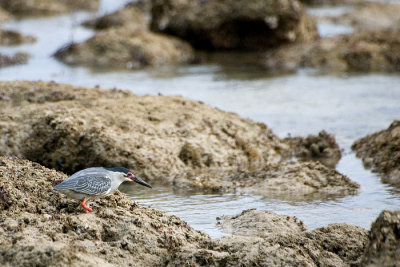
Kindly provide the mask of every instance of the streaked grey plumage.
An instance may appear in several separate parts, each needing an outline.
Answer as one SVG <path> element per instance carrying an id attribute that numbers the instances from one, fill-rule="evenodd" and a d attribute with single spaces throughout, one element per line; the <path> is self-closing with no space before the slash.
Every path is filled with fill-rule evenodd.
<path id="1" fill-rule="evenodd" d="M 61 183 L 54 187 L 54 190 L 58 190 L 70 197 L 76 199 L 82 199 L 82 205 L 88 212 L 93 211 L 85 205 L 86 201 L 86 198 L 100 197 L 114 193 L 122 182 L 127 181 L 132 181 L 151 188 L 151 186 L 135 176 L 134 174 L 127 169 L 122 167 L 109 168 L 97 167 L 89 168 L 77 172 Z"/>

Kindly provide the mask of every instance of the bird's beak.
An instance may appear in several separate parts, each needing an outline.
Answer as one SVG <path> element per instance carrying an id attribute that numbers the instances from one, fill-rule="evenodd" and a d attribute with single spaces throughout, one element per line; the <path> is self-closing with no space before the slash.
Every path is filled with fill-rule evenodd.
<path id="1" fill-rule="evenodd" d="M 136 182 L 137 183 L 147 187 L 152 188 L 152 186 L 148 184 L 141 179 L 136 177 L 136 176 L 132 177 L 131 176 L 132 181 Z"/>

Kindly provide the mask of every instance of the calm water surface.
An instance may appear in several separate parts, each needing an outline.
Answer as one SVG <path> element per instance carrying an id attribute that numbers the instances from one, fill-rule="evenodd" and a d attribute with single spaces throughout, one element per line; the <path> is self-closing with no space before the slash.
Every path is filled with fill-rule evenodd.
<path id="1" fill-rule="evenodd" d="M 24 65 L 0 69 L 0 80 L 48 80 L 86 86 L 98 85 L 104 88 L 117 88 L 128 89 L 137 94 L 150 94 L 181 95 L 201 101 L 224 110 L 236 112 L 242 116 L 266 123 L 280 137 L 299 135 L 315 134 L 323 129 L 334 134 L 345 153 L 336 169 L 361 185 L 361 193 L 356 196 L 308 202 L 291 202 L 244 194 L 203 194 L 198 192 L 177 190 L 169 186 L 156 186 L 152 191 L 141 187 L 127 187 L 123 188 L 133 199 L 146 206 L 151 206 L 176 214 L 191 224 L 194 228 L 205 231 L 213 237 L 218 237 L 224 234 L 216 227 L 216 217 L 223 215 L 235 215 L 248 208 L 256 208 L 298 217 L 311 229 L 331 223 L 343 222 L 369 228 L 370 224 L 383 209 L 398 209 L 400 202 L 400 195 L 398 189 L 382 184 L 378 176 L 363 168 L 361 161 L 354 156 L 350 149 L 351 144 L 358 138 L 372 132 L 387 128 L 392 121 L 400 118 L 400 75 L 371 74 L 365 75 L 318 75 L 310 70 L 304 70 L 294 75 L 282 76 L 269 76 L 262 68 L 245 62 L 243 55 L 217 57 L 213 55 L 205 64 L 134 71 L 118 71 L 98 72 L 81 67 L 69 67 L 51 57 L 56 50 L 71 41 L 80 42 L 92 36 L 93 31 L 80 27 L 80 22 L 87 18 L 92 18 L 96 14 L 83 12 L 48 18 L 19 20 L 9 22 L 2 27 L 37 36 L 38 43 L 13 47 L 0 47 L 0 53 L 10 54 L 16 51 L 24 51 L 33 55 L 28 64 Z M 353 30 L 342 26 L 322 25 L 318 26 L 322 36 L 329 36 Z M 118 1 L 109 0 L 102 1 L 100 13 L 110 12 L 124 5 L 128 1 Z M 312 9 L 314 14 L 341 14 L 345 8 L 326 9 Z"/>

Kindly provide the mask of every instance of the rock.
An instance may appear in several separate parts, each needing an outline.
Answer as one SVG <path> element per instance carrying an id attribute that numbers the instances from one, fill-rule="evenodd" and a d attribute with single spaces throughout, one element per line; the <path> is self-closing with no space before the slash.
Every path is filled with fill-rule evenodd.
<path id="1" fill-rule="evenodd" d="M 207 235 L 193 229 L 178 217 L 150 208 L 145 208 L 131 201 L 121 193 L 117 193 L 90 203 L 96 210 L 88 215 L 77 209 L 78 203 L 65 197 L 52 189 L 54 185 L 65 179 L 67 175 L 46 168 L 30 161 L 6 157 L 0 157 L 0 208 L 0 264 L 15 266 L 133 266 L 155 266 L 166 265 L 175 254 L 181 251 L 189 251 L 206 248 L 211 241 Z"/>
<path id="2" fill-rule="evenodd" d="M 292 147 L 295 155 L 298 159 L 303 160 L 317 160 L 329 167 L 334 168 L 340 159 L 341 157 L 341 151 L 336 141 L 334 136 L 330 134 L 323 130 L 317 135 L 313 135 L 311 134 L 306 137 L 293 137 L 285 138 L 285 142 L 287 140 Z"/>
<path id="3" fill-rule="evenodd" d="M 68 64 L 77 65 L 83 65 L 101 68 L 118 68 L 133 69 L 142 68 L 148 66 L 155 66 L 193 62 L 194 58 L 194 53 L 190 45 L 173 37 L 169 37 L 164 35 L 154 33 L 138 28 L 134 29 L 125 27 L 126 28 L 118 28 L 100 32 L 93 37 L 82 43 L 68 45 L 55 53 L 55 57 Z"/>
<path id="4" fill-rule="evenodd" d="M 191 43 L 195 48 L 211 50 L 215 49 L 238 50 L 264 50 L 284 44 L 313 40 L 318 36 L 315 24 L 312 18 L 308 16 L 301 4 L 296 0 L 260 0 L 254 1 L 250 4 L 244 1 L 226 0 L 208 0 L 204 1 L 194 0 L 153 0 L 151 30 L 158 31 L 177 36 Z"/>
<path id="5" fill-rule="evenodd" d="M 233 236 L 221 238 L 215 241 L 215 250 L 228 251 L 229 255 L 226 260 L 228 266 L 235 266 L 235 261 L 239 261 L 245 266 L 357 266 L 368 241 L 368 232 L 364 229 L 360 227 L 343 224 L 333 224 L 310 231 L 307 231 L 301 220 L 291 217 L 258 210 L 247 210 L 236 216 L 226 219 L 223 225 L 223 229 L 229 228 L 228 233 L 233 233 Z"/>
<path id="6" fill-rule="evenodd" d="M 400 121 L 394 121 L 388 128 L 379 132 L 368 135 L 358 140 L 352 145 L 352 149 L 356 152 L 356 156 L 362 158 L 365 167 L 370 168 L 374 171 L 382 174 L 382 181 L 396 185 L 400 185 Z"/>
<path id="7" fill-rule="evenodd" d="M 93 19 L 85 21 L 82 25 L 97 30 L 103 30 L 108 29 L 112 27 L 123 27 L 138 28 L 147 29 L 149 21 L 147 17 L 133 5 L 127 5 L 127 6 L 119 10 L 109 14 Z"/>
<path id="8" fill-rule="evenodd" d="M 314 68 L 321 72 L 400 72 L 399 56 L 400 48 L 399 44 L 400 38 L 400 30 L 372 31 L 359 31 L 352 34 L 320 39 L 312 44 L 302 44 L 281 48 L 269 53 L 265 56 L 264 63 L 268 71 L 276 73 L 284 72 L 293 72 L 302 67 Z"/>
<path id="9" fill-rule="evenodd" d="M 0 23 L 6 22 L 7 21 L 11 18 L 11 14 L 4 10 L 1 6 L 0 4 Z"/>
<path id="10" fill-rule="evenodd" d="M 398 266 L 400 259 L 400 238 L 399 234 L 400 230 L 400 211 L 388 211 L 386 210 L 381 212 L 376 221 L 372 224 L 369 236 L 369 243 L 362 258 L 361 266 L 366 266 L 370 267 L 375 266 Z"/>
<path id="11" fill-rule="evenodd" d="M 34 16 L 51 15 L 55 15 L 72 11 L 80 9 L 85 9 L 94 10 L 98 9 L 99 0 L 40 0 L 3 0 L 0 2 L 0 6 L 6 10 L 14 15 L 23 16 Z"/>
<path id="12" fill-rule="evenodd" d="M 118 191 L 112 195 L 89 202 L 94 209 L 92 213 L 85 214 L 78 203 L 53 190 L 53 186 L 67 178 L 65 174 L 45 168 L 37 163 L 12 157 L 0 157 L 0 264 L 16 266 L 35 265 L 58 266 L 167 266 L 201 265 L 216 266 L 248 266 L 252 264 L 256 266 L 275 265 L 314 265 L 346 266 L 357 262 L 366 243 L 367 231 L 361 228 L 344 224 L 327 226 L 310 232 L 305 230 L 303 223 L 295 218 L 255 210 L 245 211 L 231 220 L 235 233 L 249 236 L 235 235 L 212 240 L 207 235 L 190 227 L 187 223 L 175 216 L 152 208 L 145 208 L 131 201 Z M 263 230 L 268 230 L 269 234 L 258 236 Z"/>
<path id="13" fill-rule="evenodd" d="M 13 45 L 17 45 L 25 43 L 32 43 L 36 41 L 36 38 L 32 36 L 26 36 L 21 34 L 21 33 L 13 31 L 0 29 L 0 45 L 6 45 L 8 46 Z"/>
<path id="14" fill-rule="evenodd" d="M 221 218 L 224 220 L 222 226 L 223 232 L 234 235 L 253 236 L 264 238 L 279 233 L 299 233 L 307 230 L 303 222 L 295 217 L 285 216 L 287 215 L 279 215 L 271 212 L 253 209 L 248 210 L 244 210 L 241 214 L 230 217 L 225 216 Z"/>
<path id="15" fill-rule="evenodd" d="M 52 83 L 36 82 L 1 82 L 0 91 L 8 100 L 0 101 L 0 107 L 4 101 L 0 119 L 0 155 L 13 155 L 26 158 L 67 173 L 71 173 L 90 166 L 124 166 L 135 171 L 137 175 L 150 180 L 159 179 L 170 182 L 177 173 L 186 169 L 201 168 L 217 168 L 224 169 L 233 168 L 248 169 L 279 161 L 282 154 L 289 147 L 270 131 L 266 125 L 242 118 L 235 114 L 221 111 L 201 103 L 181 97 L 165 96 L 148 96 L 140 97 L 127 92 L 121 93 L 104 90 L 81 88 L 71 90 L 72 86 Z"/>
<path id="16" fill-rule="evenodd" d="M 20 64 L 24 64 L 28 61 L 29 57 L 29 54 L 20 52 L 19 52 L 12 56 L 2 55 L 0 53 L 0 68 L 15 65 Z M 0 101 L 1 99 L 1 93 L 0 95 Z"/>
<path id="17" fill-rule="evenodd" d="M 393 29 L 391 30 L 400 29 L 400 19 L 398 14 L 400 13 L 400 4 L 390 3 L 379 3 L 367 2 L 351 11 L 340 16 L 331 18 L 332 21 L 337 23 L 344 24 L 348 24 L 354 27 L 354 28 L 371 31 L 375 31 Z"/>
<path id="18" fill-rule="evenodd" d="M 230 170 L 212 169 L 192 169 L 176 175 L 173 182 L 175 186 L 180 187 L 201 188 L 202 190 L 221 191 L 236 191 L 238 190 L 267 197 L 295 201 L 300 201 L 320 199 L 329 196 L 343 197 L 348 194 L 357 194 L 359 191 L 359 185 L 340 173 L 317 162 L 289 162 L 283 163 L 269 164 L 257 171 Z"/>

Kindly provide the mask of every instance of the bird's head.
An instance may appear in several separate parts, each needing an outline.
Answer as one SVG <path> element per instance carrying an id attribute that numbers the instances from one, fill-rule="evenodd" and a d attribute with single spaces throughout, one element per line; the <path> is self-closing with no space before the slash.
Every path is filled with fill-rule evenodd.
<path id="1" fill-rule="evenodd" d="M 125 177 L 125 181 L 135 182 L 142 185 L 147 187 L 152 188 L 152 186 L 145 182 L 141 179 L 137 177 L 129 170 L 123 167 L 117 167 L 113 168 L 108 168 L 108 170 L 121 173 L 122 176 Z"/>

